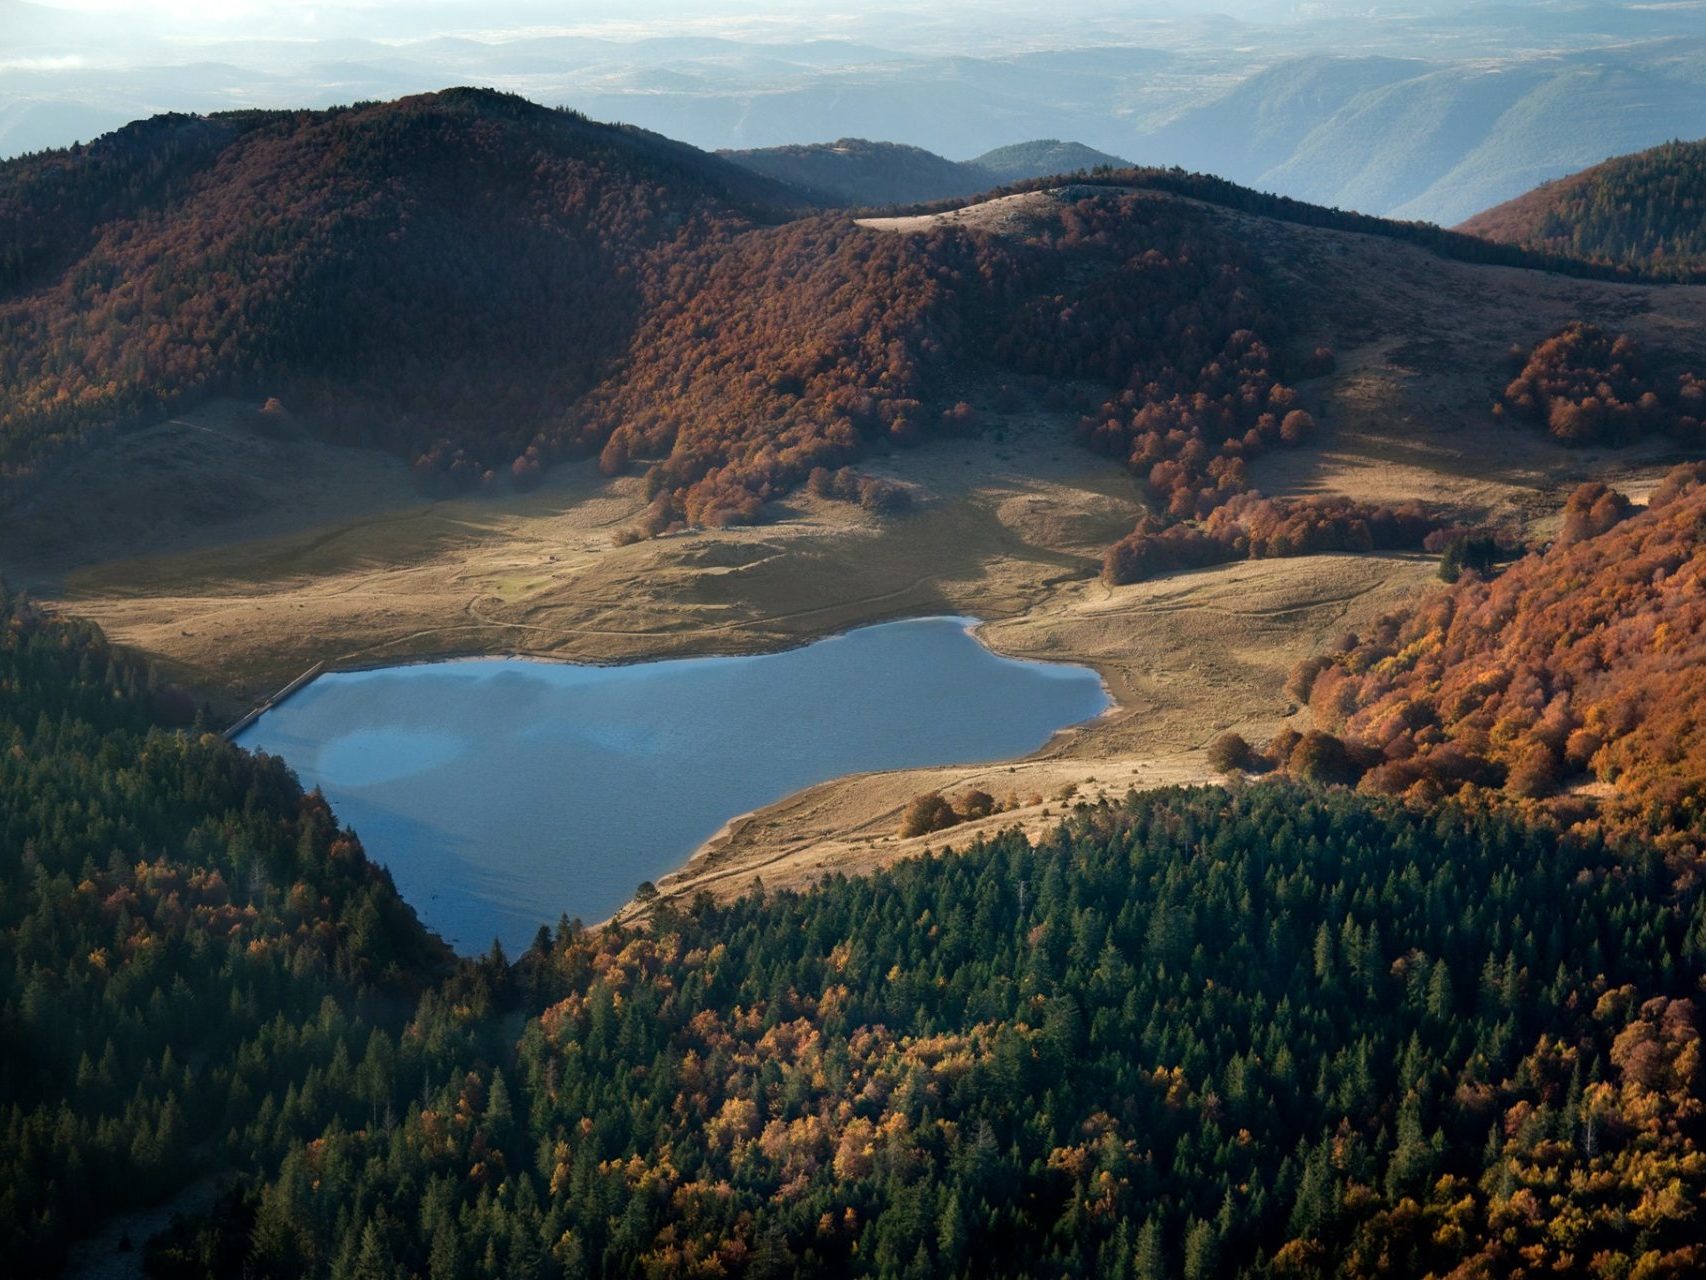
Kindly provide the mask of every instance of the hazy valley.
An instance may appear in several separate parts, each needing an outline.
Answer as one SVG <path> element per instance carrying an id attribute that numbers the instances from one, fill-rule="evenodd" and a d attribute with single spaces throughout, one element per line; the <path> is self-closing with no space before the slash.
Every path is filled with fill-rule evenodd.
<path id="1" fill-rule="evenodd" d="M 940 4 L 923 13 L 820 11 L 754 1 L 747 12 L 649 20 L 600 3 L 566 16 L 548 5 L 508 3 L 498 15 L 460 4 L 438 4 L 419 20 L 361 7 L 342 15 L 284 9 L 208 22 L 182 12 L 141 19 L 118 8 L 100 18 L 18 0 L 0 6 L 7 77 L 0 89 L 0 156 L 65 145 L 162 111 L 311 106 L 396 97 L 453 84 L 481 84 L 657 131 L 706 149 L 774 149 L 855 137 L 922 148 L 958 164 L 1027 139 L 1061 138 L 1143 165 L 1177 165 L 1315 203 L 1450 225 L 1547 180 L 1666 140 L 1706 135 L 1706 100 L 1700 93 L 1706 9 L 1694 0 L 1660 5 L 1553 0 L 1501 3 L 1241 5 L 1236 14 L 1209 4 L 1115 6 L 1057 15 L 1043 33 L 1026 6 Z"/>

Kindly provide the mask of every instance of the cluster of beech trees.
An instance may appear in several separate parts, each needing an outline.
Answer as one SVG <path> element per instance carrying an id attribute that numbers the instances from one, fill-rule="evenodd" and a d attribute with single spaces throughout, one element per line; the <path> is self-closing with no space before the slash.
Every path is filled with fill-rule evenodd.
<path id="1" fill-rule="evenodd" d="M 1575 445 L 1614 445 L 1627 443 L 1643 435 L 1662 432 L 1687 442 L 1699 441 L 1706 412 L 1706 382 L 1685 371 L 1669 382 L 1648 376 L 1640 346 L 1625 335 L 1613 336 L 1595 325 L 1577 321 L 1537 344 L 1526 357 L 1513 353 L 1521 363 L 1520 371 L 1494 406 L 1495 417 L 1510 416 L 1540 425 L 1558 442 Z"/>
<path id="2" fill-rule="evenodd" d="M 1014 792 L 998 798 L 978 788 L 970 788 L 956 796 L 948 797 L 939 792 L 924 793 L 911 800 L 903 810 L 898 832 L 904 839 L 945 830 L 956 825 L 1011 811 L 1020 807 L 1021 799 Z M 1032 804 L 1041 802 L 1041 795 L 1034 795 L 1022 803 Z"/>
<path id="3" fill-rule="evenodd" d="M 1335 652 L 1310 659 L 1293 674 L 1292 692 L 1309 705 L 1319 728 L 1308 735 L 1285 734 L 1239 765 L 1240 744 L 1223 744 L 1220 757 L 1228 767 L 1281 767 L 1302 776 L 1427 799 L 1468 786 L 1493 788 L 1617 830 L 1642 832 L 1670 849 L 1698 849 L 1706 799 L 1706 743 L 1696 716 L 1706 623 L 1706 558 L 1699 539 L 1706 522 L 1706 464 L 1675 467 L 1641 510 L 1601 483 L 1584 484 L 1568 501 L 1563 533 L 1549 549 L 1523 557 L 1490 581 L 1473 572 L 1410 611 L 1388 617 L 1368 636 L 1346 636 Z M 1582 783 L 1605 784 L 1603 800 L 1579 791 Z"/>
<path id="4" fill-rule="evenodd" d="M 1250 491 L 1230 496 L 1198 523 L 1169 523 L 1153 515 L 1146 516 L 1133 532 L 1112 545 L 1104 556 L 1103 579 L 1114 585 L 1133 582 L 1162 573 L 1240 559 L 1297 556 L 1333 552 L 1421 549 L 1440 529 L 1439 518 L 1420 503 L 1371 504 L 1336 495 L 1276 500 Z"/>

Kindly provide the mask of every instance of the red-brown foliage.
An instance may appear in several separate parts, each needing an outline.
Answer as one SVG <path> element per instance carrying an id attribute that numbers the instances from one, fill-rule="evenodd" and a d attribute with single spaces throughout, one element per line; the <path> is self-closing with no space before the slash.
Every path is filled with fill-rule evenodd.
<path id="1" fill-rule="evenodd" d="M 914 797 L 903 810 L 898 833 L 905 839 L 944 830 L 962 823 L 974 821 L 1018 807 L 1017 797 L 1010 795 L 1000 801 L 987 792 L 972 787 L 951 800 L 938 792 L 930 792 Z"/>
<path id="2" fill-rule="evenodd" d="M 1166 525 L 1152 516 L 1108 550 L 1104 558 L 1104 579 L 1112 585 L 1131 583 L 1159 574 L 1245 558 L 1274 558 L 1324 553 L 1407 549 L 1420 546 L 1438 522 L 1418 503 L 1394 507 L 1371 505 L 1343 497 L 1314 497 L 1290 500 L 1270 499 L 1252 491 L 1230 495 L 1199 524 Z"/>
<path id="3" fill-rule="evenodd" d="M 323 432 L 409 452 L 423 487 L 451 492 L 507 476 L 524 488 L 558 458 L 596 454 L 607 473 L 645 466 L 654 501 L 646 527 L 744 522 L 817 467 L 844 468 L 872 449 L 977 429 L 977 412 L 958 396 L 969 369 L 1087 380 L 1122 389 L 1085 428 L 1086 441 L 1137 466 L 1182 514 L 1199 515 L 1242 487 L 1241 459 L 1309 426 L 1277 372 L 1284 335 L 1256 262 L 1206 209 L 1166 195 L 1090 188 L 1020 237 L 953 230 L 905 237 L 822 216 L 769 225 L 763 180 L 689 148 L 491 93 L 460 90 L 351 109 L 157 121 L 85 149 L 0 166 L 0 226 L 13 234 L 0 277 L 0 474 L 16 480 L 61 450 L 209 394 L 278 395 Z"/>
<path id="4" fill-rule="evenodd" d="M 1267 448 L 1304 442 L 1316 425 L 1284 378 L 1287 307 L 1270 273 L 1216 213 L 1167 193 L 1082 185 L 1015 235 L 948 229 L 915 236 L 874 231 L 837 216 L 789 219 L 761 179 L 689 148 L 493 93 L 460 90 L 351 109 L 157 121 L 87 148 L 0 166 L 0 227 L 15 235 L 0 273 L 0 477 L 17 481 L 61 450 L 207 395 L 280 396 L 306 423 L 341 440 L 406 451 L 422 487 L 435 493 L 534 482 L 561 458 L 595 456 L 607 474 L 643 467 L 652 502 L 637 531 L 748 522 L 819 468 L 836 474 L 872 452 L 979 429 L 978 410 L 961 398 L 970 375 L 1006 389 L 1027 377 L 1114 388 L 1079 427 L 1084 443 L 1129 465 L 1151 489 L 1162 525 L 1141 527 L 1110 556 L 1116 579 L 1216 558 L 1379 546 L 1411 517 L 1329 500 L 1279 504 L 1246 495 L 1245 464 Z M 861 480 L 856 499 L 877 512 L 904 506 L 904 489 Z M 1317 346 L 1297 363 L 1305 377 L 1329 370 L 1333 353 Z"/>
<path id="5" fill-rule="evenodd" d="M 537 425 L 589 388 L 624 350 L 657 260 L 748 226 L 745 190 L 684 147 L 492 93 L 457 91 L 323 113 L 261 113 L 129 130 L 86 149 L 33 158 L 0 168 L 0 226 L 32 226 L 62 214 L 59 231 L 30 234 L 0 289 L 0 473 L 18 477 L 65 446 L 209 394 L 279 395 L 343 439 L 395 446 L 466 482 L 520 454 Z"/>
<path id="6" fill-rule="evenodd" d="M 1697 381 L 1686 373 L 1668 388 L 1647 377 L 1640 348 L 1626 336 L 1613 337 L 1593 324 L 1573 322 L 1536 346 L 1494 407 L 1496 412 L 1543 425 L 1553 438 L 1567 444 L 1619 444 L 1658 430 L 1691 440 L 1699 435 L 1703 402 Z"/>
<path id="7" fill-rule="evenodd" d="M 1560 543 L 1566 545 L 1606 532 L 1629 515 L 1633 509 L 1627 497 L 1601 482 L 1587 482 L 1575 489 L 1566 500 Z"/>
<path id="8" fill-rule="evenodd" d="M 1614 827 L 1655 831 L 1692 848 L 1706 813 L 1706 717 L 1700 716 L 1706 666 L 1706 465 L 1688 464 L 1671 472 L 1647 509 L 1523 558 L 1491 582 L 1470 578 L 1429 598 L 1412 612 L 1384 619 L 1375 633 L 1337 654 L 1312 659 L 1294 680 L 1294 692 L 1307 699 L 1319 725 L 1382 762 L 1363 774 L 1363 787 L 1398 793 L 1423 782 L 1448 791 L 1469 782 L 1502 786 L 1520 797 L 1545 797 L 1575 776 L 1610 784 L 1602 815 Z M 1587 511 L 1621 508 L 1600 486 L 1584 486 L 1571 505 Z"/>
<path id="9" fill-rule="evenodd" d="M 814 469 L 844 467 L 878 444 L 909 445 L 939 428 L 940 414 L 927 408 L 936 372 L 966 344 L 963 336 L 971 304 L 962 281 L 977 278 L 978 244 L 962 235 L 918 239 L 874 232 L 840 219 L 809 219 L 779 228 L 754 230 L 680 259 L 657 285 L 651 311 L 633 339 L 621 376 L 608 380 L 541 438 L 547 447 L 570 453 L 601 449 L 606 471 L 645 460 L 650 488 L 662 498 L 653 522 L 716 525 L 754 520 L 763 503 L 806 480 Z"/>

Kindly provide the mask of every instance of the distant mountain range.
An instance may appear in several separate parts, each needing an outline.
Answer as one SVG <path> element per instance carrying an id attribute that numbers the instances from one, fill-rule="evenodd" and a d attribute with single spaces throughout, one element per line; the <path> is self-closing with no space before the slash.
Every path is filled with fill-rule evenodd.
<path id="1" fill-rule="evenodd" d="M 969 161 L 955 162 L 921 148 L 901 144 L 846 138 L 830 143 L 720 152 L 722 156 L 750 170 L 808 193 L 822 204 L 857 206 L 905 205 L 975 195 L 1010 182 L 1092 170 L 1101 167 L 1126 168 L 1131 162 L 1080 144 L 1051 139 L 1024 142 L 998 148 Z"/>
<path id="2" fill-rule="evenodd" d="M 1451 225 L 1554 179 L 1673 136 L 1706 136 L 1706 40 L 1659 42 L 1619 52 L 1468 68 L 1402 58 L 1315 56 L 1278 63 L 1133 140 L 1124 153 L 1143 165 L 1174 165 L 1318 205 Z M 737 163 L 835 204 L 874 205 L 963 197 L 1013 181 L 1128 162 L 1115 154 L 1078 143 L 1046 141 L 1016 144 L 958 162 L 914 146 L 846 138 L 834 143 L 722 152 Z M 1553 250 L 1616 258 L 1608 247 L 1547 244 Z"/>
<path id="3" fill-rule="evenodd" d="M 1403 58 L 1312 57 L 1279 63 L 1244 80 L 1217 99 L 1191 108 L 1130 144 L 1130 152 L 1144 163 L 1178 164 L 1318 204 L 1451 225 L 1551 178 L 1670 138 L 1706 135 L 1706 39 L 1684 39 L 1571 56 L 1511 60 L 1492 65 L 1448 65 Z"/>
<path id="4" fill-rule="evenodd" d="M 153 22 L 115 11 L 96 23 L 74 12 L 0 0 L 0 157 L 88 139 L 135 119 L 170 110 L 210 113 L 238 106 L 297 108 L 394 98 L 452 84 L 481 84 L 656 131 L 706 149 L 777 150 L 828 138 L 879 139 L 1010 174 L 986 153 L 1018 138 L 1064 138 L 1143 165 L 1176 165 L 1322 205 L 1450 225 L 1555 177 L 1674 138 L 1706 136 L 1706 4 L 1587 3 L 1238 5 L 1233 15 L 1140 6 L 1090 19 L 1063 13 L 1047 47 L 1004 6 L 930 20 L 889 10 L 845 14 L 829 26 L 778 19 L 774 28 L 640 28 L 619 38 L 590 27 L 551 26 L 546 4 L 529 9 L 527 29 L 503 27 L 516 5 L 501 2 L 479 23 L 475 6 L 448 1 L 428 15 L 395 16 L 398 6 L 360 6 L 305 27 L 286 7 L 252 22 L 195 25 L 162 13 Z M 929 182 L 923 165 L 898 165 L 894 198 L 988 185 L 944 171 Z M 1070 158 L 1024 164 L 1014 174 L 1073 168 Z M 830 197 L 840 168 L 818 171 L 815 187 Z M 442 26 L 454 10 L 470 24 Z"/>

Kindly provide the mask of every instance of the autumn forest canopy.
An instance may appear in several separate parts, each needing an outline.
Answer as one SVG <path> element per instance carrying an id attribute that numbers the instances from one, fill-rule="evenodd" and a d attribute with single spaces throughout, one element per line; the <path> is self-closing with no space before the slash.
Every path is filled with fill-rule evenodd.
<path id="1" fill-rule="evenodd" d="M 1016 833 L 810 892 L 658 905 L 648 926 L 545 930 L 523 957 L 451 962 L 420 930 L 384 875 L 277 763 L 159 722 L 172 700 L 90 629 L 53 621 L 12 595 L 0 634 L 6 701 L 3 1020 L 4 1230 L 8 1256 L 40 1269 L 103 1209 L 154 1200 L 222 1167 L 241 1175 L 214 1209 L 148 1244 L 153 1276 L 1000 1275 L 1291 1275 L 1443 1272 L 1589 1274 L 1596 1257 L 1639 1257 L 1646 1275 L 1686 1275 L 1702 1262 L 1692 1209 L 1703 1192 L 1697 976 L 1706 950 L 1706 901 L 1653 850 L 1471 804 L 1423 810 L 1383 799 L 1289 787 L 1164 792 L 1078 808 L 1036 848 Z"/>
<path id="2" fill-rule="evenodd" d="M 1588 282 L 1695 278 L 1701 246 L 1685 223 L 1696 153 L 1676 146 L 1550 189 L 1547 220 L 1488 239 L 1304 205 L 1179 170 L 1114 170 L 1006 188 L 1033 201 L 1007 228 L 878 229 L 717 155 L 485 90 L 325 110 L 154 117 L 87 145 L 0 164 L 0 502 L 27 501 L 54 469 L 132 428 L 226 395 L 329 441 L 392 451 L 431 495 L 529 488 L 557 464 L 641 477 L 647 506 L 615 541 L 762 521 L 793 491 L 904 522 L 915 486 L 866 469 L 933 438 L 969 464 L 998 448 L 991 422 L 1034 410 L 1136 489 L 1103 553 L 1049 564 L 1100 608 L 1143 579 L 1245 559 L 1402 552 L 1431 588 L 1312 651 L 1285 686 L 1295 705 L 1256 742 L 1203 723 L 1207 785 L 1083 798 L 1069 785 L 1029 828 L 1002 824 L 1031 802 L 969 786 L 897 802 L 882 833 L 922 852 L 869 873 L 719 899 L 653 887 L 616 923 L 554 922 L 520 955 L 454 956 L 330 807 L 280 760 L 233 747 L 199 697 L 66 612 L 0 582 L 0 1254 L 19 1275 L 49 1275 L 114 1213 L 188 1209 L 132 1250 L 153 1280 L 778 1277 L 1569 1277 L 1654 1280 L 1706 1273 L 1706 716 L 1706 462 L 1706 379 L 1706 372 L 1610 307 L 1489 347 L 1473 427 L 1577 463 L 1640 442 L 1669 469 L 1643 490 L 1591 479 L 1521 530 L 1419 501 L 1263 494 L 1252 469 L 1331 430 L 1320 391 L 1341 366 L 1309 270 L 1248 232 L 1254 218 L 1404 242 L 1420 261 L 1554 269 Z"/>
<path id="3" fill-rule="evenodd" d="M 1415 241 L 1445 256 L 1598 270 L 1445 232 L 1323 210 L 1173 170 L 1102 171 L 1069 190 L 1055 215 L 1019 236 L 957 230 L 894 236 L 810 208 L 810 196 L 690 147 L 487 91 L 456 91 L 334 110 L 155 117 L 70 151 L 47 152 L 0 165 L 0 481 L 20 496 L 42 469 L 119 431 L 222 394 L 275 405 L 334 441 L 378 445 L 405 454 L 429 493 L 530 485 L 556 461 L 595 457 L 606 472 L 640 471 L 655 500 L 635 532 L 757 521 L 767 503 L 810 477 L 935 435 L 976 435 L 981 386 L 1081 413 L 1083 442 L 1124 461 L 1153 493 L 1163 526 L 1194 525 L 1161 545 L 1142 528 L 1109 564 L 1112 578 L 1231 555 L 1416 541 L 1417 513 L 1247 508 L 1194 528 L 1247 489 L 1243 468 L 1265 449 L 1299 444 L 1314 429 L 1295 384 L 1331 370 L 1332 353 L 1298 327 L 1310 305 L 1241 242 L 1217 209 Z"/>

